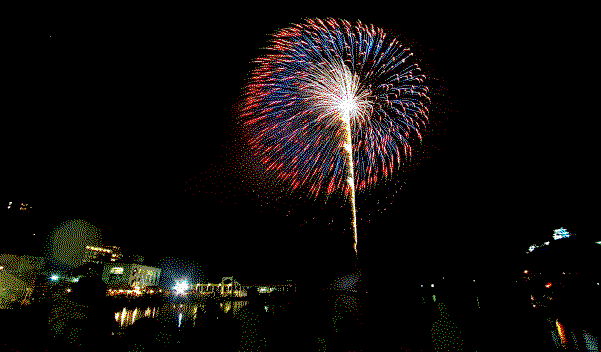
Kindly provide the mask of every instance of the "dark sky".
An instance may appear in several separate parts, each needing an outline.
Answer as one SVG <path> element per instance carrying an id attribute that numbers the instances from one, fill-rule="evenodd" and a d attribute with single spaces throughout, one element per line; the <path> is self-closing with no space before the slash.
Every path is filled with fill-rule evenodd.
<path id="1" fill-rule="evenodd" d="M 142 254 L 151 262 L 170 256 L 197 262 L 211 282 L 230 275 L 242 282 L 266 282 L 284 279 L 327 282 L 361 268 L 367 283 L 398 276 L 417 278 L 451 271 L 482 276 L 514 266 L 530 244 L 548 241 L 559 226 L 582 235 L 593 235 L 591 200 L 596 191 L 589 140 L 581 136 L 588 123 L 574 100 L 577 95 L 561 68 L 578 58 L 578 48 L 558 48 L 558 43 L 570 43 L 571 37 L 560 28 L 541 32 L 537 28 L 551 28 L 544 19 L 533 25 L 518 21 L 508 32 L 498 19 L 436 14 L 386 15 L 379 11 L 286 13 L 279 16 L 261 14 L 172 19 L 165 22 L 142 20 L 57 29 L 45 45 L 15 58 L 25 77 L 16 84 L 15 96 L 24 109 L 13 118 L 19 122 L 9 159 L 11 182 L 23 183 L 23 187 L 10 187 L 11 202 L 27 202 L 34 208 L 17 227 L 24 237 L 33 230 L 43 236 L 64 220 L 83 219 L 101 230 L 104 244 L 121 246 L 125 251 Z M 252 174 L 236 173 L 247 162 L 235 132 L 234 107 L 252 67 L 251 60 L 261 54 L 270 33 L 306 16 L 358 19 L 395 32 L 411 40 L 428 73 L 437 78 L 440 90 L 422 146 L 416 146 L 413 162 L 398 173 L 394 181 L 357 196 L 359 260 L 355 260 L 350 222 L 350 204 L 335 198 L 326 203 L 306 199 L 305 193 L 284 194 L 248 179 Z M 572 52 L 559 67 L 550 58 L 549 49 Z"/>

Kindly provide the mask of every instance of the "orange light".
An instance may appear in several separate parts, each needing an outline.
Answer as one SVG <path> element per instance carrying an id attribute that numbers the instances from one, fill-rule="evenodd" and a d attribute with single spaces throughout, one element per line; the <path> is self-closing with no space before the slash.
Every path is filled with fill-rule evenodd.
<path id="1" fill-rule="evenodd" d="M 567 340 L 564 327 L 563 326 L 558 320 L 556 320 L 556 324 L 559 336 L 560 336 L 561 342 L 564 347 L 567 343 Z"/>

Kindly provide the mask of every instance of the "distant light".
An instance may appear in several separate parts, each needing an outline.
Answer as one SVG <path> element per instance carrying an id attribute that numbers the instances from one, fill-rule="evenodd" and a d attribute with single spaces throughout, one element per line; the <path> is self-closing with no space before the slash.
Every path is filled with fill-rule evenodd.
<path id="1" fill-rule="evenodd" d="M 549 245 L 550 244 L 549 240 L 548 242 L 544 242 L 545 245 Z"/>
<path id="2" fill-rule="evenodd" d="M 524 273 L 528 273 L 528 270 L 524 270 Z"/>
<path id="3" fill-rule="evenodd" d="M 549 282 L 544 286 L 547 288 L 551 287 L 552 286 L 551 282 Z"/>
<path id="4" fill-rule="evenodd" d="M 554 230 L 554 234 L 553 236 L 554 240 L 558 240 L 558 239 L 570 237 L 570 235 L 568 231 L 562 228 Z"/>
<path id="5" fill-rule="evenodd" d="M 51 278 L 51 280 L 55 281 L 58 280 L 59 277 L 56 275 L 52 275 Z"/>
<path id="6" fill-rule="evenodd" d="M 431 284 L 431 287 L 434 287 L 434 284 Z"/>

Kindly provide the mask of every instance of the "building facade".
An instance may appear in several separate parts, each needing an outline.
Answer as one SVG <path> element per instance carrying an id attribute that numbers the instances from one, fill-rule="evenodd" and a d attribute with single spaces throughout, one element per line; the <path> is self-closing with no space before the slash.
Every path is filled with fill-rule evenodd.
<path id="1" fill-rule="evenodd" d="M 99 264 L 115 262 L 120 262 L 123 258 L 123 256 L 120 247 L 114 246 L 96 246 L 88 245 L 85 249 L 84 263 L 94 263 Z"/>
<path id="2" fill-rule="evenodd" d="M 30 297 L 36 284 L 36 278 L 41 274 L 44 269 L 44 258 L 25 255 L 23 256 L 8 254 L 0 254 L 0 305 L 5 306 L 15 301 L 26 300 Z"/>
<path id="3" fill-rule="evenodd" d="M 129 288 L 138 290 L 142 290 L 148 286 L 158 286 L 161 272 L 161 269 L 134 263 L 105 263 L 102 275 L 102 280 L 110 287 Z"/>
<path id="4" fill-rule="evenodd" d="M 191 292 L 197 294 L 201 295 L 216 296 L 224 296 L 243 297 L 247 296 L 247 293 L 243 286 L 239 283 L 232 277 L 223 277 L 221 283 L 208 283 L 202 284 L 200 283 L 193 286 Z"/>

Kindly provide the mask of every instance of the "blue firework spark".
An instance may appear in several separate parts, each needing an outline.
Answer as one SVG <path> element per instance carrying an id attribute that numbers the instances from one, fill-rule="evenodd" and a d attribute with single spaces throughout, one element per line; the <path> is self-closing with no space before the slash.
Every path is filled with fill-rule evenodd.
<path id="1" fill-rule="evenodd" d="M 425 79 L 417 63 L 412 62 L 412 53 L 395 38 L 389 36 L 380 28 L 331 18 L 326 20 L 314 19 L 278 31 L 267 50 L 271 52 L 255 60 L 258 65 L 253 71 L 245 90 L 245 102 L 241 114 L 251 148 L 269 170 L 275 170 L 279 178 L 289 181 L 292 189 L 307 185 L 313 194 L 330 193 L 341 189 L 346 195 L 376 184 L 379 178 L 387 178 L 399 167 L 403 158 L 411 155 L 410 137 L 413 132 L 421 140 L 420 130 L 427 123 L 429 98 Z M 350 105 L 349 120 L 352 155 L 345 155 L 345 130 L 342 122 L 346 104 Z M 346 182 L 352 172 L 353 183 Z M 347 166 L 352 159 L 352 168 Z"/>

